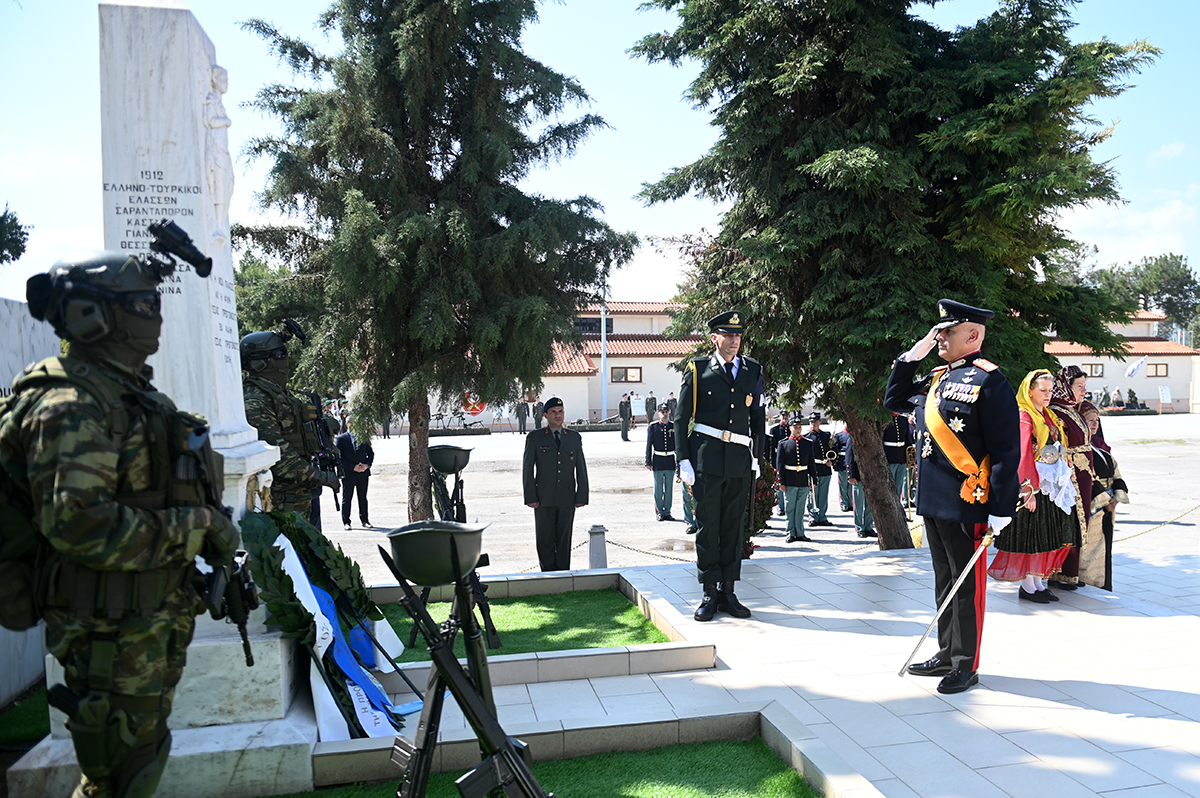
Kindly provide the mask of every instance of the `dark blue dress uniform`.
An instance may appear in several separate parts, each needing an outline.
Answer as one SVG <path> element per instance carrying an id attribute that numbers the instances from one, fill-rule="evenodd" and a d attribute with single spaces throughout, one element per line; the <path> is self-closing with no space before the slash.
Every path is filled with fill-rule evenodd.
<path id="1" fill-rule="evenodd" d="M 1018 495 L 1017 467 L 1020 455 L 1019 415 L 1014 391 L 998 367 L 976 351 L 918 378 L 919 362 L 896 359 L 885 394 L 884 405 L 895 414 L 915 411 L 917 426 L 917 512 L 925 519 L 925 537 L 933 561 L 937 606 L 942 605 L 957 578 L 970 561 L 987 531 L 989 516 L 1013 517 Z M 964 690 L 973 683 L 978 664 L 986 594 L 986 557 L 980 557 L 938 625 L 939 654 L 927 663 L 910 666 L 911 673 L 952 676 L 955 668 L 972 681 L 961 683 Z M 943 328 L 965 321 L 984 323 L 993 313 L 942 299 Z M 952 462 L 955 450 L 981 464 L 988 460 L 991 468 L 985 480 L 964 472 Z M 926 415 L 929 401 L 933 404 L 930 419 Z"/>
<path id="2" fill-rule="evenodd" d="M 645 459 L 645 466 L 653 471 L 654 475 L 656 517 L 660 520 L 673 520 L 671 513 L 673 494 L 672 485 L 676 466 L 675 453 L 675 436 L 673 424 L 656 421 L 648 426 Z"/>
<path id="3" fill-rule="evenodd" d="M 825 458 L 825 453 L 832 450 L 832 433 L 824 430 L 811 430 L 803 436 L 810 441 L 814 450 L 815 463 L 813 471 L 813 489 L 810 493 L 808 501 L 808 509 L 812 526 L 833 526 L 827 519 L 829 486 L 832 481 L 833 467 Z M 814 419 L 819 420 L 819 416 L 814 413 Z"/>
<path id="4" fill-rule="evenodd" d="M 845 452 L 850 445 L 851 439 L 849 432 L 844 429 L 833 435 L 832 446 L 837 455 L 832 467 L 838 474 L 840 507 L 843 512 L 852 510 L 851 488 L 847 471 Z"/>
<path id="5" fill-rule="evenodd" d="M 674 421 L 677 459 L 690 461 L 697 475 L 693 490 L 697 531 L 696 549 L 699 581 L 706 585 L 737 581 L 740 577 L 745 517 L 753 481 L 751 470 L 752 457 L 764 451 L 765 415 L 762 367 L 756 360 L 739 355 L 736 379 L 716 362 L 721 359 L 715 354 L 711 357 L 692 360 L 684 373 Z M 728 441 L 699 432 L 688 433 L 689 423 L 693 422 L 750 439 L 753 450 L 744 442 Z"/>
<path id="6" fill-rule="evenodd" d="M 778 473 L 780 482 L 786 495 L 787 537 L 788 542 L 808 540 L 804 530 L 804 516 L 806 500 L 809 489 L 816 460 L 816 454 L 812 442 L 806 437 L 795 437 L 789 436 L 778 444 L 774 465 Z"/>
<path id="7" fill-rule="evenodd" d="M 534 431 L 527 436 L 523 462 L 523 491 L 525 504 L 539 503 L 534 509 L 536 542 L 540 566 L 543 571 L 569 570 L 572 529 L 576 505 L 587 505 L 589 488 L 581 435 L 563 426 L 560 441 L 549 427 Z"/>

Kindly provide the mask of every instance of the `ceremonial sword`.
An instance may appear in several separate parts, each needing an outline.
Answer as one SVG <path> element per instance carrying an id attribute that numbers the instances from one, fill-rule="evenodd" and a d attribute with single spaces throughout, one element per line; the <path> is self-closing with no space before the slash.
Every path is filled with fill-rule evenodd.
<path id="1" fill-rule="evenodd" d="M 897 675 L 903 676 L 915 657 L 921 645 L 950 605 L 964 581 L 972 572 L 980 556 L 987 550 L 994 535 L 989 530 L 988 534 L 982 539 L 968 565 L 960 574 L 947 597 L 939 607 L 933 619 L 928 626 Z"/>

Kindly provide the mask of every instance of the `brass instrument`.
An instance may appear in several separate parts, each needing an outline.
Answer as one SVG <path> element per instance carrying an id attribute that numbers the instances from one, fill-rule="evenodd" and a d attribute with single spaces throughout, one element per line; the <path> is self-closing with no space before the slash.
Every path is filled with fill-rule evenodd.
<path id="1" fill-rule="evenodd" d="M 824 458 L 831 467 L 833 463 L 837 458 L 838 454 L 836 449 L 831 448 L 824 453 Z"/>

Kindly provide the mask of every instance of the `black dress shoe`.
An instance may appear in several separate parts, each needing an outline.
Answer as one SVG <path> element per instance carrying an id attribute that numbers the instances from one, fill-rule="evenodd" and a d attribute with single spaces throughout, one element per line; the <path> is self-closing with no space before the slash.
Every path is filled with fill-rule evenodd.
<path id="1" fill-rule="evenodd" d="M 1047 584 L 1062 590 L 1074 591 L 1078 589 L 1079 585 L 1076 583 L 1071 583 L 1054 580 L 1050 580 Z"/>
<path id="2" fill-rule="evenodd" d="M 690 525 L 686 528 L 685 533 L 689 535 L 693 535 L 697 533 L 697 527 L 694 525 Z"/>
<path id="3" fill-rule="evenodd" d="M 694 613 L 694 620 L 701 622 L 706 622 L 711 621 L 716 614 L 718 609 L 718 600 L 719 594 L 715 584 L 705 584 L 704 589 L 704 597 L 700 605 Z"/>
<path id="4" fill-rule="evenodd" d="M 351 530 L 351 526 L 349 522 L 344 522 L 344 529 L 348 531 Z"/>
<path id="5" fill-rule="evenodd" d="M 669 514 L 664 514 L 660 520 L 673 522 L 677 520 Z"/>
<path id="6" fill-rule="evenodd" d="M 948 674 L 954 670 L 953 665 L 949 662 L 941 660 L 936 656 L 922 663 L 915 663 L 908 666 L 908 672 L 913 675 L 924 676 L 943 676 Z"/>
<path id="7" fill-rule="evenodd" d="M 857 536 L 861 538 L 873 538 L 877 537 L 877 532 L 873 529 L 869 529 L 865 530 L 857 530 Z"/>
<path id="8" fill-rule="evenodd" d="M 718 595 L 718 609 L 738 618 L 747 618 L 751 617 L 751 611 L 739 602 L 734 591 L 734 582 L 730 581 L 721 583 L 721 589 Z"/>
<path id="9" fill-rule="evenodd" d="M 963 692 L 978 683 L 978 676 L 976 671 L 966 671 L 955 668 L 940 681 L 937 687 L 938 692 L 944 694 L 953 694 Z"/>
<path id="10" fill-rule="evenodd" d="M 1059 597 L 1047 589 L 1043 589 L 1038 591 L 1037 590 L 1037 594 L 1045 597 L 1051 602 L 1056 602 L 1060 601 Z"/>
<path id="11" fill-rule="evenodd" d="M 1050 599 L 1043 595 L 1043 591 L 1039 591 L 1031 593 L 1025 590 L 1023 586 L 1019 588 L 1019 599 L 1041 604 L 1046 604 L 1050 603 Z"/>
<path id="12" fill-rule="evenodd" d="M 361 524 L 362 528 L 366 529 L 370 529 L 374 528 L 373 525 L 368 522 L 364 521 Z"/>

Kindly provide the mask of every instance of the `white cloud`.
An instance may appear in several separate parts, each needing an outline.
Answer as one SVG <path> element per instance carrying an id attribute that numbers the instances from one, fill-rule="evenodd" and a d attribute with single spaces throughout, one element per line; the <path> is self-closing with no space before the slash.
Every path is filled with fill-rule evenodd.
<path id="1" fill-rule="evenodd" d="M 1167 160 L 1173 160 L 1182 156 L 1188 146 L 1184 141 L 1174 141 L 1163 145 L 1149 155 L 1150 161 Z"/>
<path id="2" fill-rule="evenodd" d="M 1151 205 L 1147 203 L 1131 203 L 1123 206 L 1097 205 L 1071 210 L 1063 214 L 1060 221 L 1076 240 L 1097 246 L 1099 250 L 1098 263 L 1102 266 L 1140 261 L 1143 257 L 1172 253 L 1188 256 L 1197 248 L 1196 226 L 1200 218 L 1200 205 L 1193 191 L 1184 197 L 1176 197 Z M 1197 260 L 1189 257 L 1189 263 Z"/>

